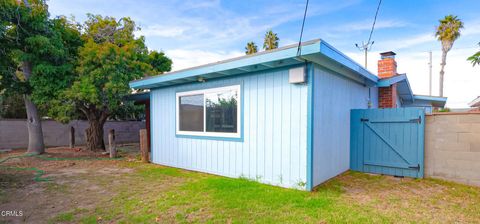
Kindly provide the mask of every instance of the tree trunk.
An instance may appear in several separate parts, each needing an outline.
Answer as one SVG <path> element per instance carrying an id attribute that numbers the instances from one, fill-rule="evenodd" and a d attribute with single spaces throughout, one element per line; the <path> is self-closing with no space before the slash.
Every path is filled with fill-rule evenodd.
<path id="1" fill-rule="evenodd" d="M 99 119 L 89 119 L 89 126 L 86 130 L 86 146 L 87 150 L 94 151 L 105 151 L 105 146 L 103 137 L 104 131 L 103 133 L 104 120 L 103 122 Z"/>
<path id="2" fill-rule="evenodd" d="M 441 65 L 440 63 L 441 67 L 439 81 L 439 93 L 440 97 L 443 97 L 444 83 L 444 68 L 446 64 L 446 61 L 447 51 L 443 50 L 442 52 Z"/>
<path id="3" fill-rule="evenodd" d="M 27 127 L 29 139 L 28 140 L 28 144 L 27 153 L 36 154 L 41 154 L 45 152 L 45 147 L 43 139 L 43 133 L 41 124 L 41 120 L 36 106 L 31 100 L 29 95 L 25 94 L 24 99 L 26 109 L 27 117 Z M 28 81 L 31 76 L 32 66 L 30 62 L 23 62 L 22 69 L 26 80 Z"/>
<path id="4" fill-rule="evenodd" d="M 27 126 L 29 139 L 27 153 L 36 154 L 40 154 L 44 153 L 45 147 L 43 139 L 43 133 L 42 129 L 41 122 L 36 105 L 31 101 L 29 95 L 24 95 L 24 99 L 26 108 L 27 116 Z"/>

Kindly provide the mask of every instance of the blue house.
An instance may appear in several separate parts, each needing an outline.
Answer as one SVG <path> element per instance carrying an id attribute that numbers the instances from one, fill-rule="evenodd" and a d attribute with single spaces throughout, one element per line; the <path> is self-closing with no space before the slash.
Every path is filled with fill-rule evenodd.
<path id="1" fill-rule="evenodd" d="M 349 169 L 350 141 L 350 109 L 379 108 L 379 93 L 395 101 L 395 107 L 406 106 L 414 106 L 418 103 L 427 108 L 444 104 L 445 99 L 416 96 L 412 94 L 406 76 L 395 74 L 390 77 L 379 78 L 322 40 L 318 39 L 301 43 L 300 55 L 297 51 L 298 45 L 292 45 L 272 50 L 133 81 L 129 85 L 135 89 L 150 89 L 151 159 L 153 163 L 231 177 L 243 177 L 278 186 L 308 190 Z"/>

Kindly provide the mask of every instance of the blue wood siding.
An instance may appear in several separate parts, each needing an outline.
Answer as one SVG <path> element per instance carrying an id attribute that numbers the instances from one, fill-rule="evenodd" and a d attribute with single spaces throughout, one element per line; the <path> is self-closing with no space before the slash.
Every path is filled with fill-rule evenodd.
<path id="1" fill-rule="evenodd" d="M 348 79 L 332 71 L 316 65 L 314 69 L 313 115 L 313 180 L 313 187 L 349 169 L 350 147 L 350 110 L 356 108 L 367 108 L 369 95 L 368 88 L 361 84 Z M 375 109 L 377 107 L 378 97 L 378 88 L 371 88 L 371 100 Z"/>
<path id="2" fill-rule="evenodd" d="M 297 85 L 288 83 L 288 68 L 273 70 L 228 78 L 213 80 L 208 80 L 204 83 L 194 83 L 151 90 L 152 162 L 159 164 L 231 177 L 244 177 L 275 185 L 305 189 L 307 170 L 306 158 L 307 146 L 307 85 Z M 243 140 L 235 141 L 181 137 L 176 136 L 175 112 L 175 92 L 240 84 L 243 86 L 243 110 Z"/>
<path id="3" fill-rule="evenodd" d="M 396 94 L 396 106 L 398 107 L 402 107 L 402 101 L 399 95 L 400 94 Z"/>
<path id="4" fill-rule="evenodd" d="M 431 114 L 433 111 L 433 107 L 431 102 L 420 100 L 416 100 L 412 103 L 410 103 L 410 102 L 402 104 L 401 107 L 414 107 L 423 108 L 426 114 Z"/>
<path id="5" fill-rule="evenodd" d="M 423 108 L 391 108 L 387 109 L 352 110 L 351 123 L 352 138 L 351 139 L 352 148 L 351 153 L 351 169 L 362 172 L 375 173 L 399 176 L 419 177 L 423 177 L 424 158 L 424 135 L 425 117 Z"/>

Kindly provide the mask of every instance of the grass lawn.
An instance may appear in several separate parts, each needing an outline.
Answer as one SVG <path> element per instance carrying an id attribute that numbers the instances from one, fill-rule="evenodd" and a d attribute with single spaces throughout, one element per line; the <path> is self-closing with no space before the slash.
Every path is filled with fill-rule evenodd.
<path id="1" fill-rule="evenodd" d="M 35 167 L 43 169 L 50 181 L 32 182 L 32 172 L 0 168 L 0 210 L 23 210 L 25 216 L 5 219 L 4 222 L 19 221 L 42 223 L 196 223 L 371 223 L 408 223 L 412 222 L 429 223 L 480 223 L 480 188 L 432 179 L 415 180 L 348 172 L 319 187 L 313 192 L 306 192 L 265 185 L 246 179 L 233 179 L 150 164 L 143 164 L 134 159 L 125 159 L 116 161 L 106 160 L 76 160 L 54 161 L 35 158 L 23 158 L 10 161 L 2 166 Z M 59 156 L 58 151 L 48 151 L 47 156 Z"/>

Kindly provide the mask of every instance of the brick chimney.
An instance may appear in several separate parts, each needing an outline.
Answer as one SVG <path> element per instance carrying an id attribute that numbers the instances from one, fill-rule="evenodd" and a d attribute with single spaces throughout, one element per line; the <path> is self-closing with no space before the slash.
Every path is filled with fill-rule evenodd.
<path id="1" fill-rule="evenodd" d="M 380 79 L 387 78 L 397 75 L 397 64 L 395 60 L 395 53 L 391 51 L 388 52 L 380 53 L 382 59 L 378 61 L 378 75 Z M 378 97 L 379 103 L 378 101 L 379 108 L 396 108 L 397 96 L 397 84 L 394 84 L 388 87 L 379 87 L 379 93 Z"/>

